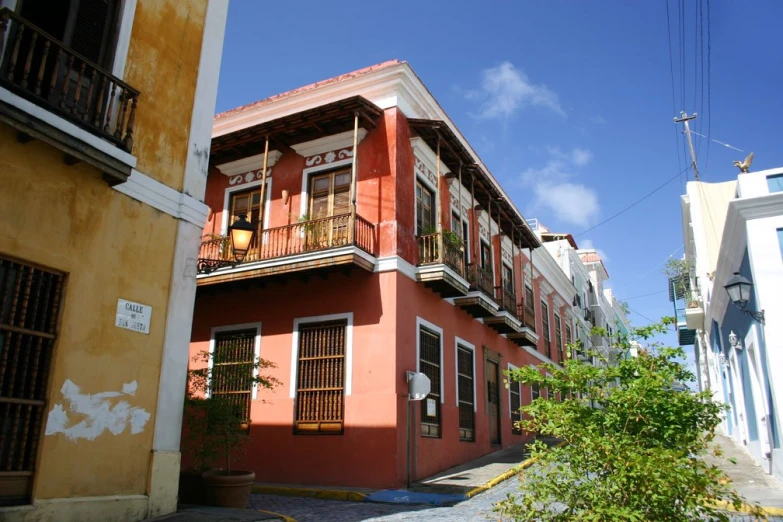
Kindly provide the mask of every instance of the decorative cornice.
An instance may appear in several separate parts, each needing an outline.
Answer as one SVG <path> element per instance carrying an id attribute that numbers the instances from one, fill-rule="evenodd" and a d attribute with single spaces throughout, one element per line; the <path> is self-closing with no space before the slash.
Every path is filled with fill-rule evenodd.
<path id="1" fill-rule="evenodd" d="M 353 143 L 353 131 L 348 131 L 293 145 L 290 147 L 298 154 L 306 158 L 327 153 L 331 151 L 338 151 L 342 149 L 352 149 Z M 368 132 L 365 128 L 360 128 L 358 133 L 359 143 L 365 138 Z"/>
<path id="2" fill-rule="evenodd" d="M 259 170 L 263 169 L 263 162 L 264 154 L 258 154 L 216 166 L 221 173 L 229 177 L 247 173 L 252 170 Z M 267 166 L 273 167 L 282 155 L 278 150 L 269 151 Z"/>
<path id="3" fill-rule="evenodd" d="M 322 165 L 328 165 L 336 161 L 348 159 L 353 157 L 353 146 L 336 150 L 331 150 L 324 153 L 312 155 L 306 158 L 305 163 L 306 167 L 312 167 Z"/>

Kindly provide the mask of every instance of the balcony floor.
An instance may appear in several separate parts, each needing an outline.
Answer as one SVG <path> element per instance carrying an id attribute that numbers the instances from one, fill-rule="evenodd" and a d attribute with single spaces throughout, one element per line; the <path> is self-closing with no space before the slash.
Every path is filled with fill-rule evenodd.
<path id="1" fill-rule="evenodd" d="M 491 317 L 498 313 L 499 306 L 484 293 L 479 291 L 472 291 L 463 297 L 454 298 L 454 304 L 464 310 L 475 318 L 484 318 Z"/>
<path id="2" fill-rule="evenodd" d="M 428 265 L 420 266 L 417 271 L 417 280 L 440 295 L 445 298 L 464 296 L 469 292 L 469 283 L 446 264 L 430 264 Z"/>
<path id="3" fill-rule="evenodd" d="M 537 346 L 539 337 L 531 328 L 525 326 L 518 332 L 508 333 L 506 337 L 519 346 L 525 346 L 534 348 Z"/>
<path id="4" fill-rule="evenodd" d="M 521 322 L 506 311 L 502 310 L 496 314 L 498 315 L 483 318 L 483 323 L 502 334 L 508 334 L 520 332 L 522 330 L 522 326 Z"/>

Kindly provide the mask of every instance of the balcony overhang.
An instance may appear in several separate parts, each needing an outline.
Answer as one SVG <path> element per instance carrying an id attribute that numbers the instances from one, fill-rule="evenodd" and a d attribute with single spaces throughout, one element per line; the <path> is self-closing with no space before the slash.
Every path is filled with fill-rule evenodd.
<path id="1" fill-rule="evenodd" d="M 493 316 L 498 313 L 499 307 L 495 302 L 482 292 L 478 291 L 469 291 L 466 296 L 454 298 L 454 304 L 459 307 L 475 318 L 485 318 Z"/>
<path id="2" fill-rule="evenodd" d="M 440 263 L 436 264 L 424 265 L 417 268 L 417 280 L 443 297 L 447 298 L 465 296 L 469 290 L 469 283 L 448 265 Z"/>
<path id="3" fill-rule="evenodd" d="M 348 98 L 248 127 L 240 130 L 217 136 L 212 139 L 210 155 L 210 165 L 220 165 L 230 163 L 263 153 L 267 136 L 269 137 L 270 149 L 280 151 L 288 150 L 294 145 L 353 130 L 355 114 L 359 113 L 359 126 L 368 130 L 375 129 L 384 111 L 360 95 Z"/>
<path id="4" fill-rule="evenodd" d="M 695 344 L 695 340 L 696 332 L 694 329 L 680 328 L 678 330 L 678 344 L 681 346 L 690 346 Z"/>
<path id="5" fill-rule="evenodd" d="M 522 329 L 522 323 L 515 317 L 505 310 L 501 310 L 494 316 L 492 316 L 483 318 L 484 325 L 485 324 L 499 333 L 504 334 L 519 333 Z"/>
<path id="6" fill-rule="evenodd" d="M 524 326 L 520 331 L 506 334 L 506 337 L 519 346 L 525 346 L 534 348 L 538 345 L 539 336 L 530 327 Z"/>
<path id="7" fill-rule="evenodd" d="M 324 273 L 337 268 L 351 268 L 356 267 L 372 273 L 375 266 L 375 258 L 356 246 L 350 245 L 330 249 L 289 256 L 246 263 L 236 266 L 230 266 L 218 269 L 208 274 L 201 274 L 197 276 L 197 287 L 261 278 L 281 277 L 295 274 L 304 275 L 308 273 Z"/>
<path id="8" fill-rule="evenodd" d="M 704 321 L 705 315 L 703 307 L 700 305 L 692 307 L 685 308 L 685 317 L 687 328 L 693 330 L 703 330 L 704 326 Z"/>

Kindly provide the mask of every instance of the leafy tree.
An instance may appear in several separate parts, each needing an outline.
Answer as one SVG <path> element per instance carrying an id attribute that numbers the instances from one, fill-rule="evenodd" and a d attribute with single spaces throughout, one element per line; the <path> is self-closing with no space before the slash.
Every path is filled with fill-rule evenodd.
<path id="1" fill-rule="evenodd" d="M 724 501 L 739 509 L 744 501 L 725 481 L 722 471 L 701 458 L 707 451 L 725 406 L 712 401 L 709 393 L 681 391 L 680 383 L 693 381 L 695 376 L 683 365 L 684 353 L 680 348 L 666 348 L 651 339 L 664 332 L 674 319 L 666 318 L 659 324 L 635 329 L 630 337 L 622 337 L 618 345 L 621 351 L 630 348 L 630 338 L 645 340 L 648 347 L 635 357 L 619 357 L 616 365 L 601 364 L 594 366 L 578 360 L 567 360 L 562 369 L 552 364 L 541 365 L 544 371 L 526 366 L 506 373 L 510 380 L 551 390 L 547 398 L 539 398 L 523 408 L 522 429 L 561 440 L 565 444 L 549 449 L 541 440 L 531 444 L 532 457 L 539 459 L 521 478 L 519 495 L 511 495 L 495 509 L 503 515 L 517 521 L 572 521 L 595 522 L 636 521 L 676 522 L 695 520 L 729 521 L 728 515 L 716 507 L 716 502 Z M 562 401 L 552 400 L 557 395 Z"/>

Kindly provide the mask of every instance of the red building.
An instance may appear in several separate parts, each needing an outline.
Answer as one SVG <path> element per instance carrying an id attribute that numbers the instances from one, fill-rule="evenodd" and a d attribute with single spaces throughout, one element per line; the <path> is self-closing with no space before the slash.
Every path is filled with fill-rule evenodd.
<path id="1" fill-rule="evenodd" d="M 571 332 L 571 281 L 544 281 L 537 269 L 540 242 L 495 179 L 407 63 L 392 61 L 311 85 L 217 115 L 214 126 L 206 200 L 211 210 L 201 251 L 191 353 L 243 343 L 238 357 L 260 356 L 277 364 L 272 373 L 285 384 L 272 392 L 232 389 L 249 413 L 251 436 L 245 464 L 261 482 L 374 487 L 396 487 L 406 483 L 406 371 L 420 371 L 431 377 L 432 394 L 413 408 L 411 476 L 418 479 L 526 439 L 513 426 L 519 405 L 528 403 L 536 390 L 504 387 L 504 370 L 562 358 L 566 332 Z M 242 214 L 258 229 L 244 262 L 234 267 L 226 228 Z"/>

